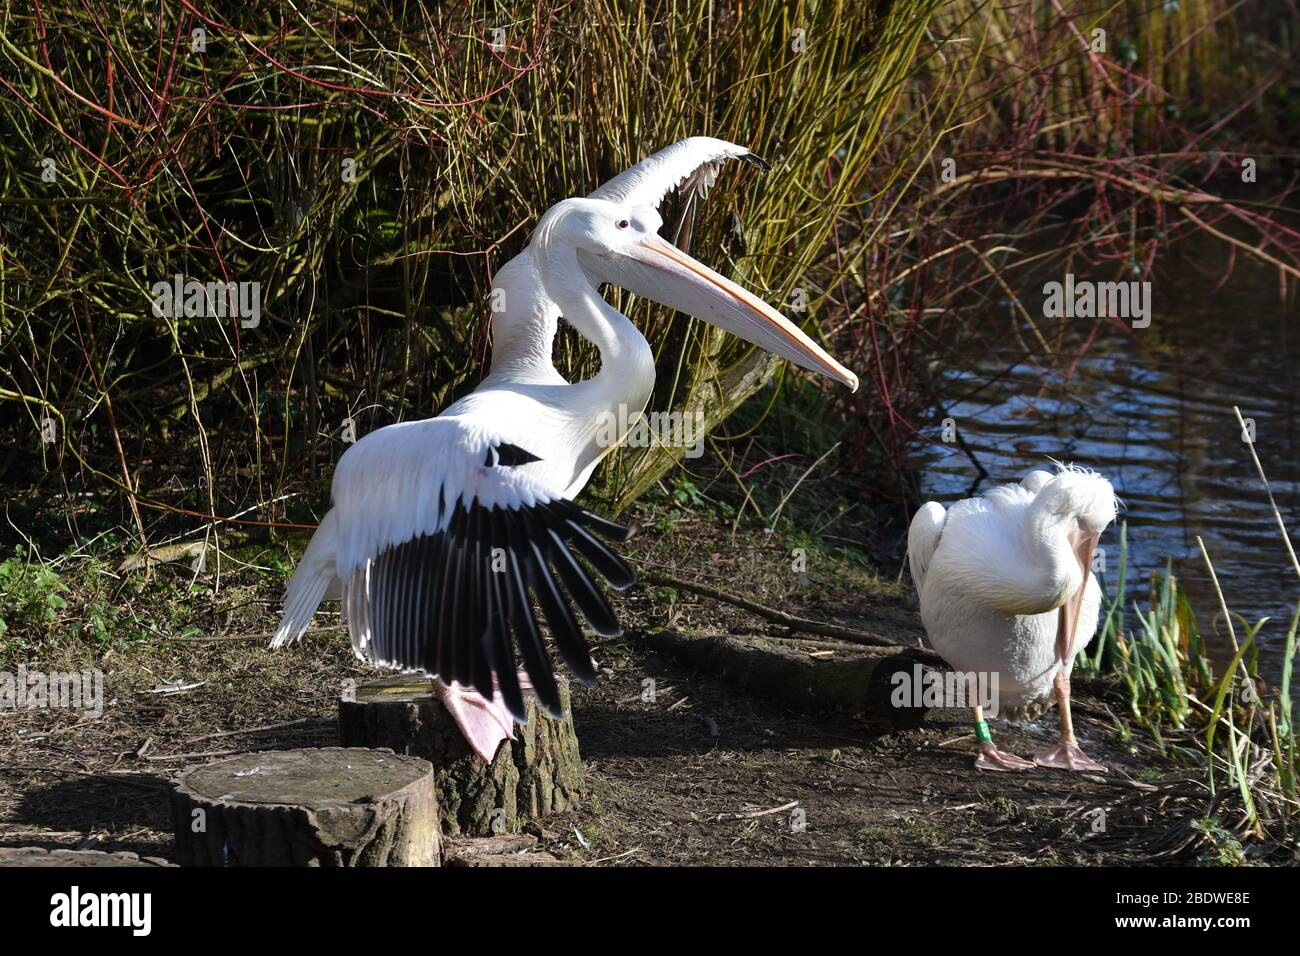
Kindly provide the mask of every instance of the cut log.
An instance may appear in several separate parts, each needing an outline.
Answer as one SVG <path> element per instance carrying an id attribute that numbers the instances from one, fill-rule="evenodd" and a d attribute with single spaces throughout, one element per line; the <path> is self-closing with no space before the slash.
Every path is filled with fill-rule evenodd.
<path id="1" fill-rule="evenodd" d="M 247 754 L 194 768 L 182 776 L 171 798 L 178 859 L 182 865 L 212 867 L 285 866 L 353 867 L 432 866 L 440 865 L 440 838 L 433 768 L 424 760 L 383 750 L 332 747 Z"/>
<path id="2" fill-rule="evenodd" d="M 483 762 L 469 747 L 456 724 L 434 696 L 428 680 L 410 675 L 398 675 L 364 683 L 345 693 L 339 707 L 340 738 L 346 746 L 384 747 L 428 760 L 435 768 L 443 832 L 450 836 L 490 836 L 516 832 L 528 820 L 577 806 L 584 795 L 583 769 L 572 718 L 568 681 L 557 677 L 564 719 L 551 719 L 528 698 L 528 724 L 515 727 L 515 740 L 503 742 L 490 765 Z"/>
<path id="3" fill-rule="evenodd" d="M 174 864 L 157 857 L 141 857 L 131 852 L 110 852 L 90 850 L 52 849 L 31 847 L 0 848 L 0 867 L 174 867 Z"/>
<path id="4" fill-rule="evenodd" d="M 491 868 L 496 867 L 554 867 L 566 865 L 563 861 L 546 852 L 521 853 L 493 855 L 489 854 L 449 857 L 446 866 L 453 867 Z"/>
<path id="5" fill-rule="evenodd" d="M 723 634 L 695 634 L 663 630 L 646 636 L 647 645 L 688 665 L 719 676 L 753 694 L 774 700 L 799 711 L 813 714 L 836 711 L 860 715 L 873 722 L 900 727 L 918 726 L 926 719 L 926 708 L 916 701 L 900 707 L 898 689 L 905 680 L 910 686 L 925 680 L 926 672 L 944 667 L 942 660 L 930 651 L 907 647 L 879 648 L 834 641 Z"/>
<path id="6" fill-rule="evenodd" d="M 548 852 L 533 850 L 537 840 L 529 834 L 508 834 L 500 836 L 481 838 L 449 838 L 444 845 L 444 865 L 451 867 L 517 867 L 560 866 L 565 864 Z"/>

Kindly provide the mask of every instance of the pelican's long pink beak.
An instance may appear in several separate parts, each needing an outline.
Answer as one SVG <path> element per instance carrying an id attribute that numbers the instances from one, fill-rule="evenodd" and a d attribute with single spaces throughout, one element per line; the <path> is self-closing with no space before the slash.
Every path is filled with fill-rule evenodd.
<path id="1" fill-rule="evenodd" d="M 1085 532 L 1076 521 L 1073 527 L 1068 533 L 1068 540 L 1082 571 L 1082 581 L 1076 593 L 1070 596 L 1061 607 L 1058 625 L 1058 653 L 1062 661 L 1069 662 L 1072 658 L 1084 594 L 1088 583 L 1095 552 L 1101 535 Z"/>
<path id="2" fill-rule="evenodd" d="M 855 374 L 833 358 L 797 326 L 772 307 L 742 287 L 699 262 L 659 236 L 651 234 L 625 249 L 627 257 L 657 272 L 664 286 L 650 294 L 651 298 L 710 323 L 768 351 L 788 359 L 801 367 L 823 375 L 856 391 L 859 383 Z"/>

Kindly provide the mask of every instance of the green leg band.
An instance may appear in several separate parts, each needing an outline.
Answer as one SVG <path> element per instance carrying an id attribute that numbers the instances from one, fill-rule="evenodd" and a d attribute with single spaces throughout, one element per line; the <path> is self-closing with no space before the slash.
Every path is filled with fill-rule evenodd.
<path id="1" fill-rule="evenodd" d="M 989 726 L 986 720 L 980 720 L 975 723 L 976 736 L 979 743 L 992 743 L 992 738 Z"/>

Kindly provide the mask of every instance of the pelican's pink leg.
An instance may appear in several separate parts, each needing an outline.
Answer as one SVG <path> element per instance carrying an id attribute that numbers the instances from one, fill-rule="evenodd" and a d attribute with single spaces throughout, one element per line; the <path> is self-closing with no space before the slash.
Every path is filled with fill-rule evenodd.
<path id="1" fill-rule="evenodd" d="M 1079 746 L 1074 734 L 1070 706 L 1070 677 L 1063 666 L 1054 679 L 1054 688 L 1060 713 L 1061 737 L 1059 744 L 1035 754 L 1035 763 L 1041 766 L 1059 768 L 1074 771 L 1106 772 L 1107 768 L 1087 757 Z"/>
<path id="2" fill-rule="evenodd" d="M 1035 761 L 1038 765 L 1077 771 L 1105 772 L 1106 768 L 1087 757 L 1078 745 L 1073 729 L 1070 701 L 1070 675 L 1075 653 L 1075 639 L 1083 598 L 1089 575 L 1098 535 L 1086 534 L 1076 526 L 1070 533 L 1069 540 L 1076 553 L 1082 573 L 1082 585 L 1059 609 L 1057 639 L 1058 669 L 1053 681 L 1054 690 L 1060 712 L 1061 736 L 1059 744 L 1035 754 Z"/>
<path id="3" fill-rule="evenodd" d="M 490 701 L 477 691 L 455 684 L 447 685 L 434 678 L 432 682 L 434 696 L 440 700 L 459 728 L 471 748 L 487 763 L 491 763 L 502 741 L 513 740 L 514 719 L 505 706 L 498 690 Z M 521 689 L 531 690 L 526 674 L 520 672 L 518 676 Z"/>
<path id="4" fill-rule="evenodd" d="M 983 716 L 983 710 L 981 706 L 972 707 L 976 728 L 976 734 L 979 744 L 975 766 L 978 770 L 1007 771 L 1020 771 L 1029 770 L 1034 767 L 1034 763 L 1014 755 L 998 750 L 993 743 L 987 722 Z"/>

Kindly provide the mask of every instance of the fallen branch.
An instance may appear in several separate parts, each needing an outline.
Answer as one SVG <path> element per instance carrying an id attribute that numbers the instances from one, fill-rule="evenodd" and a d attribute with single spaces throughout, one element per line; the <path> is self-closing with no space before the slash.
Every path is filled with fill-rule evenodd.
<path id="1" fill-rule="evenodd" d="M 720 815 L 719 820 L 728 817 L 735 819 L 754 819 L 791 810 L 799 806 L 799 800 L 794 800 L 787 803 L 769 809 Z"/>
<path id="2" fill-rule="evenodd" d="M 885 647 L 898 647 L 907 646 L 858 629 L 807 619 L 765 606 L 731 593 L 702 584 L 683 580 L 666 574 L 642 571 L 638 574 L 643 583 L 652 585 L 677 588 L 732 605 L 786 627 L 791 631 L 832 637 L 847 642 L 866 646 Z"/>

